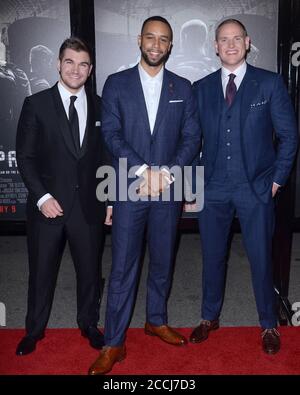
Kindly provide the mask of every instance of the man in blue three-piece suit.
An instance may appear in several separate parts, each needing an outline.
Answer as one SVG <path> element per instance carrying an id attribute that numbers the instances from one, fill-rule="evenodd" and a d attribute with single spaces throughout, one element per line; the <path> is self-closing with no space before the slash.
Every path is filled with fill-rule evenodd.
<path id="1" fill-rule="evenodd" d="M 118 176 L 119 158 L 126 158 L 128 169 L 136 165 L 135 175 L 142 176 L 143 181 L 139 189 L 141 198 L 150 195 L 153 199 L 141 199 L 137 201 L 116 199 L 113 210 L 112 247 L 112 267 L 108 291 L 105 327 L 105 347 L 89 370 L 90 375 L 105 374 L 111 370 L 115 363 L 125 358 L 125 336 L 133 309 L 137 285 L 144 231 L 147 224 L 150 260 L 147 287 L 147 304 L 145 333 L 157 337 L 170 344 L 179 346 L 187 343 L 185 338 L 167 325 L 167 298 L 171 283 L 176 229 L 182 206 L 181 202 L 171 198 L 167 201 L 162 201 L 161 194 L 170 188 L 170 197 L 174 191 L 174 176 L 164 166 L 168 167 L 189 165 L 199 150 L 200 144 L 200 134 L 196 104 L 189 81 L 166 70 L 164 66 L 172 46 L 172 30 L 167 20 L 161 17 L 150 17 L 144 23 L 138 41 L 142 56 L 138 66 L 110 76 L 106 81 L 103 92 L 103 108 L 102 131 L 106 144 L 112 155 Z M 159 166 L 161 170 L 155 170 L 152 166 Z"/>
<path id="2" fill-rule="evenodd" d="M 298 139 L 295 118 L 289 97 L 280 75 L 275 73 L 253 67 L 246 63 L 245 58 L 250 45 L 250 40 L 243 24 L 236 20 L 231 19 L 221 22 L 216 31 L 215 49 L 223 68 L 194 83 L 194 89 L 198 104 L 203 142 L 201 163 L 204 167 L 205 177 L 205 187 L 204 208 L 199 214 L 199 225 L 203 255 L 203 280 L 202 319 L 199 326 L 195 328 L 190 337 L 191 343 L 198 343 L 207 339 L 210 332 L 219 328 L 219 317 L 222 306 L 225 282 L 225 266 L 230 228 L 235 214 L 239 217 L 244 243 L 251 268 L 252 280 L 260 324 L 262 328 L 262 347 L 267 354 L 274 354 L 280 350 L 280 340 L 276 325 L 275 296 L 273 286 L 271 251 L 274 222 L 274 209 L 273 199 L 279 187 L 285 184 L 290 172 L 296 152 Z M 273 130 L 278 141 L 276 151 L 273 144 Z"/>

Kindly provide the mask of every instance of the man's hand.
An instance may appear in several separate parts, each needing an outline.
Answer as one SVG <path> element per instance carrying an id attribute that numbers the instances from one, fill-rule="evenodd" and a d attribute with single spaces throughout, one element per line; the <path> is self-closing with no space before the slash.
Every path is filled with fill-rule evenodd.
<path id="1" fill-rule="evenodd" d="M 273 183 L 272 190 L 272 197 L 274 198 L 280 186 L 281 185 L 279 185 L 275 183 Z"/>
<path id="2" fill-rule="evenodd" d="M 142 182 L 141 182 L 137 191 L 137 194 L 140 196 L 150 196 L 151 194 L 151 190 L 149 185 L 147 181 L 143 178 Z"/>
<path id="3" fill-rule="evenodd" d="M 153 171 L 148 168 L 142 173 L 144 180 L 140 185 L 139 191 L 139 195 L 141 196 L 145 196 L 150 195 L 153 197 L 155 197 L 159 196 L 163 191 L 169 187 L 168 177 L 165 172 L 159 171 Z"/>
<path id="4" fill-rule="evenodd" d="M 41 207 L 40 210 L 45 217 L 48 218 L 55 218 L 59 216 L 63 216 L 63 210 L 57 200 L 52 197 L 51 197 L 44 202 Z"/>
<path id="5" fill-rule="evenodd" d="M 107 206 L 106 213 L 106 217 L 104 223 L 106 225 L 111 226 L 112 224 L 113 207 L 109 206 L 108 208 Z"/>
<path id="6" fill-rule="evenodd" d="M 183 211 L 188 212 L 195 212 L 199 211 L 197 209 L 197 204 L 195 203 L 184 203 L 183 207 Z"/>

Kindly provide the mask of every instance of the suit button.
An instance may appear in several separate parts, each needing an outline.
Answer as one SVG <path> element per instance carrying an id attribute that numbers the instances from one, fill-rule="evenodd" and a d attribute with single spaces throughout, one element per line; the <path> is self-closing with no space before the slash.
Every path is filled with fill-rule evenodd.
<path id="1" fill-rule="evenodd" d="M 229 142 L 228 141 L 226 145 L 229 146 L 232 144 Z"/>
<path id="2" fill-rule="evenodd" d="M 231 131 L 231 129 L 227 129 L 227 133 L 230 133 Z"/>
<path id="3" fill-rule="evenodd" d="M 79 189 L 79 185 L 76 185 L 75 188 L 77 191 Z"/>
<path id="4" fill-rule="evenodd" d="M 227 160 L 230 160 L 231 158 L 231 156 L 227 156 Z"/>

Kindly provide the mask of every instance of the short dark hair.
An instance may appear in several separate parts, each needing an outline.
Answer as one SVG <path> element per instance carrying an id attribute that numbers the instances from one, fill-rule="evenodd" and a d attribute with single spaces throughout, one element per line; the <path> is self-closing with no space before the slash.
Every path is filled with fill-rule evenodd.
<path id="1" fill-rule="evenodd" d="M 225 25 L 227 24 L 231 24 L 231 23 L 239 25 L 243 31 L 244 37 L 248 36 L 247 30 L 246 29 L 242 22 L 236 19 L 226 19 L 220 23 L 217 27 L 215 33 L 215 39 L 217 40 L 219 33 L 220 29 Z"/>
<path id="2" fill-rule="evenodd" d="M 86 42 L 78 37 L 73 36 L 64 40 L 59 50 L 59 59 L 61 62 L 64 55 L 64 51 L 67 49 L 71 49 L 78 52 L 83 51 L 88 53 L 90 58 L 90 62 L 92 63 L 92 52 L 90 48 Z"/>
<path id="3" fill-rule="evenodd" d="M 171 35 L 170 39 L 172 43 L 173 37 L 173 31 L 171 26 L 169 22 L 164 17 L 158 16 L 152 16 L 148 18 L 143 22 L 143 24 L 141 30 L 141 34 L 142 34 L 146 24 L 149 22 L 154 21 L 158 21 L 163 23 L 167 25 L 170 31 Z"/>

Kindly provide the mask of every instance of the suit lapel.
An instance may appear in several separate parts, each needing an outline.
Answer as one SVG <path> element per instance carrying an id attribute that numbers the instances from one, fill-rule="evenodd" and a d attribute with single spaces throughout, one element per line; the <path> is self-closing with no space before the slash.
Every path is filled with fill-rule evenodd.
<path id="1" fill-rule="evenodd" d="M 94 130 L 95 120 L 95 114 L 94 103 L 92 97 L 90 93 L 86 91 L 87 103 L 87 119 L 85 133 L 80 152 L 80 157 L 82 157 L 86 154 L 88 145 L 90 141 L 91 137 L 91 132 L 92 134 Z"/>
<path id="2" fill-rule="evenodd" d="M 162 86 L 158 109 L 157 112 L 155 123 L 153 131 L 154 136 L 157 132 L 159 128 L 161 122 L 163 118 L 167 112 L 169 101 L 171 98 L 173 94 L 176 87 L 175 87 L 171 77 L 169 73 L 165 68 L 164 71 Z"/>
<path id="3" fill-rule="evenodd" d="M 209 103 L 205 103 L 204 105 L 211 109 L 212 117 L 212 124 L 215 125 L 215 135 L 218 142 L 220 127 L 220 122 L 222 114 L 224 102 L 224 96 L 222 84 L 221 73 L 221 69 L 219 69 L 210 81 L 210 88 L 209 86 L 210 94 L 210 99 L 211 99 Z M 218 118 L 216 120 L 216 114 L 218 114 Z"/>
<path id="4" fill-rule="evenodd" d="M 151 134 L 149 121 L 147 109 L 143 91 L 142 85 L 139 74 L 138 67 L 139 66 L 135 66 L 132 70 L 132 77 L 129 82 L 131 84 L 128 88 L 129 92 L 130 92 L 132 97 L 136 99 L 136 101 L 138 108 L 139 113 L 140 113 L 145 125 L 145 131 L 150 134 Z"/>
<path id="5" fill-rule="evenodd" d="M 247 117 L 249 113 L 251 103 L 253 99 L 257 94 L 259 88 L 259 84 L 255 77 L 255 69 L 251 66 L 247 64 L 247 70 L 244 78 L 242 82 L 243 88 L 242 96 L 241 100 L 241 129 L 242 131 Z"/>
<path id="6" fill-rule="evenodd" d="M 73 155 L 76 159 L 78 158 L 71 134 L 70 127 L 66 113 L 56 84 L 52 89 L 52 94 L 58 120 L 58 124 L 66 145 L 69 150 Z"/>

